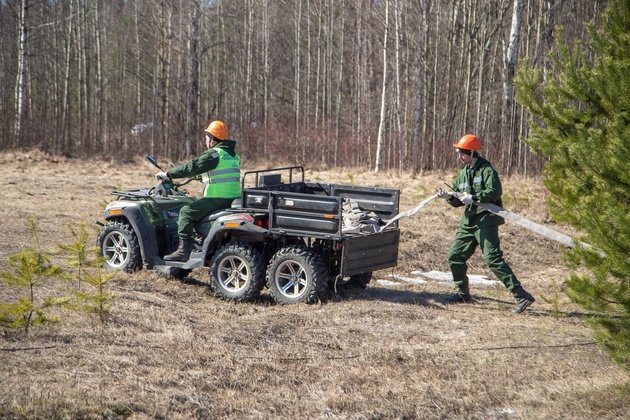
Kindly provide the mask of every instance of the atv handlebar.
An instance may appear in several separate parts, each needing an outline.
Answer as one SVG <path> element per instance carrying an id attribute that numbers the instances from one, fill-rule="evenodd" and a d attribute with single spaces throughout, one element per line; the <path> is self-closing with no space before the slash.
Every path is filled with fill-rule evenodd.
<path id="1" fill-rule="evenodd" d="M 149 190 L 148 193 L 150 195 L 156 195 L 161 196 L 174 195 L 172 192 L 174 191 L 178 193 L 177 195 L 184 195 L 184 193 L 180 193 L 178 189 L 194 180 L 201 181 L 201 177 L 199 176 L 186 179 L 183 182 L 179 183 L 174 182 L 171 177 L 164 179 L 160 179 L 159 184 Z M 145 155 L 146 160 L 150 162 L 154 166 L 164 172 L 166 172 L 158 163 L 156 158 L 150 154 Z"/>
<path id="2" fill-rule="evenodd" d="M 157 161 L 153 155 L 147 154 L 146 153 L 145 157 L 149 162 L 159 169 L 164 172 L 167 172 L 162 168 L 161 168 L 157 162 Z"/>

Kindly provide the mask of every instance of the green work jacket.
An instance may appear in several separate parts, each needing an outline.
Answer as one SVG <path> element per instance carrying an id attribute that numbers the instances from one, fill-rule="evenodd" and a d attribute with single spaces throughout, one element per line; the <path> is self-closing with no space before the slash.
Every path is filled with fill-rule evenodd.
<path id="1" fill-rule="evenodd" d="M 204 197 L 209 198 L 239 198 L 241 193 L 240 182 L 240 158 L 235 151 L 235 142 L 231 140 L 220 141 L 216 146 L 207 150 L 199 156 L 189 161 L 170 170 L 169 173 L 172 178 L 176 178 L 193 177 L 201 175 L 203 181 L 206 186 L 204 190 Z"/>
<path id="2" fill-rule="evenodd" d="M 502 207 L 501 194 L 502 196 L 502 188 L 500 180 L 497 173 L 488 161 L 481 157 L 478 157 L 473 167 L 465 166 L 458 174 L 452 186 L 453 191 L 464 193 L 470 193 L 475 201 L 486 203 L 491 203 Z M 473 204 L 466 206 L 460 222 L 461 226 L 468 227 L 484 225 L 497 225 L 505 223 L 503 218 Z M 454 207 L 459 207 L 465 205 L 456 197 L 452 196 L 446 201 Z"/>

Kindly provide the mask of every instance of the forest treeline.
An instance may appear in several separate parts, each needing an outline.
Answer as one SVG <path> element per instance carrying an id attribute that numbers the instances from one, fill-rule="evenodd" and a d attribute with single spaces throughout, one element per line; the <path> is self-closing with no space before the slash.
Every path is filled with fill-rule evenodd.
<path id="1" fill-rule="evenodd" d="M 31 148 L 73 156 L 108 156 L 123 160 L 144 152 L 176 160 L 188 158 L 204 149 L 202 129 L 212 118 L 226 121 L 245 161 L 258 160 L 298 163 L 309 166 L 346 165 L 377 169 L 425 170 L 446 168 L 454 164 L 452 142 L 468 131 L 485 139 L 484 152 L 502 172 L 540 173 L 543 161 L 518 140 L 528 133 L 528 114 L 512 98 L 512 81 L 516 69 L 525 62 L 546 69 L 556 35 L 579 41 L 587 37 L 587 24 L 600 14 L 607 2 L 595 0 L 134 0 L 0 0 L 0 149 Z"/>

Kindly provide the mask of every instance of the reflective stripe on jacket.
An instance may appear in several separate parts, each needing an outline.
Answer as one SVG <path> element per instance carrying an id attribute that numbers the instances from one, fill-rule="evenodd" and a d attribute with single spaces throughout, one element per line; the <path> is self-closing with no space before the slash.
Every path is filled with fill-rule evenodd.
<path id="1" fill-rule="evenodd" d="M 216 167 L 211 170 L 201 174 L 203 182 L 206 186 L 204 190 L 204 197 L 209 198 L 239 198 L 241 193 L 240 180 L 240 158 L 237 154 L 231 155 L 224 149 L 219 147 L 211 149 L 218 153 L 219 161 Z"/>

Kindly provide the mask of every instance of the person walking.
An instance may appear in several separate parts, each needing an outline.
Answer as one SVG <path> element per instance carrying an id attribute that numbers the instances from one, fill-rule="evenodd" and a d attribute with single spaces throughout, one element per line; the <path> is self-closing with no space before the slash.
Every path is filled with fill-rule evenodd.
<path id="1" fill-rule="evenodd" d="M 159 179 L 194 177 L 200 175 L 205 186 L 204 191 L 204 196 L 198 200 L 181 208 L 178 219 L 178 229 L 179 245 L 176 251 L 164 257 L 164 260 L 179 261 L 187 261 L 194 246 L 193 239 L 193 225 L 205 217 L 221 209 L 229 208 L 233 200 L 241 196 L 240 173 L 240 157 L 235 151 L 236 142 L 228 139 L 228 127 L 223 121 L 212 121 L 205 130 L 207 150 L 199 156 L 166 172 L 160 172 L 155 176 Z"/>
<path id="2" fill-rule="evenodd" d="M 479 245 L 482 252 L 485 263 L 516 299 L 516 304 L 512 312 L 521 313 L 535 301 L 534 297 L 525 290 L 504 258 L 500 246 L 498 227 L 505 222 L 503 218 L 474 204 L 478 203 L 491 203 L 501 207 L 502 188 L 497 172 L 485 158 L 481 157 L 482 142 L 476 135 L 466 134 L 455 144 L 458 160 L 464 167 L 458 174 L 451 188 L 457 195 L 439 188 L 437 192 L 439 198 L 443 198 L 453 207 L 465 206 L 458 230 L 452 243 L 448 255 L 448 262 L 458 291 L 450 302 L 471 303 L 467 270 L 467 262 Z"/>

